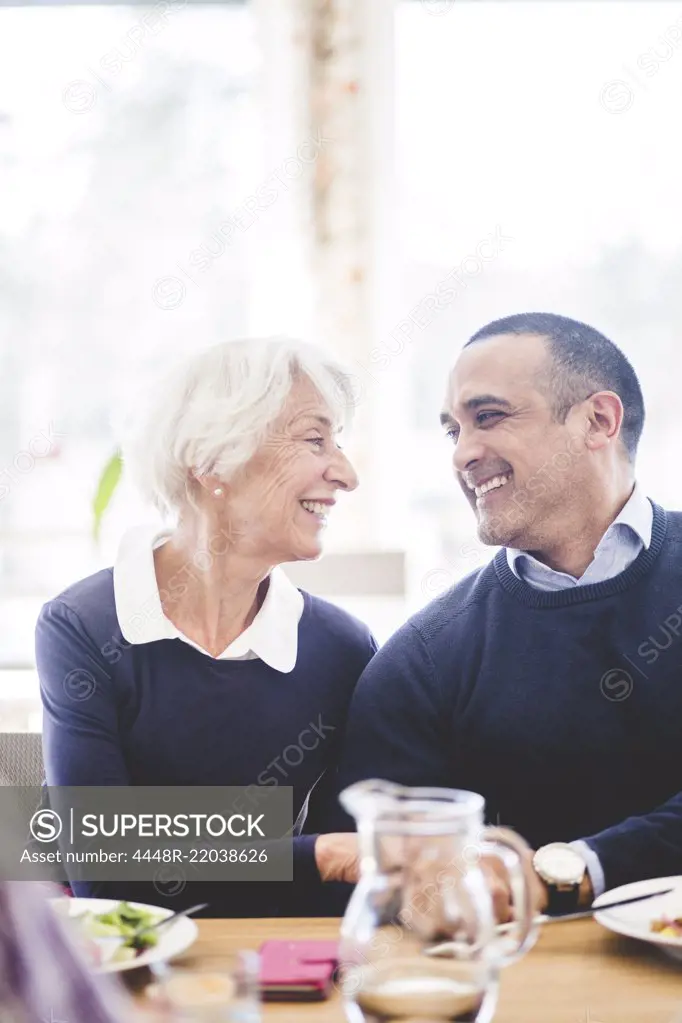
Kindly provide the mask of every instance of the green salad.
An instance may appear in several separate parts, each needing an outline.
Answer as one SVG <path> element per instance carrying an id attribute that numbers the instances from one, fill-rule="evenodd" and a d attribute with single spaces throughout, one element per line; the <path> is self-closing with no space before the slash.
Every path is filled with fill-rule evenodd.
<path id="1" fill-rule="evenodd" d="M 128 902 L 122 901 L 105 913 L 96 913 L 89 911 L 77 918 L 85 936 L 102 947 L 109 945 L 106 939 L 120 939 L 109 943 L 114 950 L 111 955 L 106 956 L 107 961 L 121 961 L 134 958 L 142 952 L 158 943 L 159 935 L 157 930 L 149 931 L 137 934 L 140 928 L 150 926 L 162 920 L 164 915 L 134 908 Z"/>

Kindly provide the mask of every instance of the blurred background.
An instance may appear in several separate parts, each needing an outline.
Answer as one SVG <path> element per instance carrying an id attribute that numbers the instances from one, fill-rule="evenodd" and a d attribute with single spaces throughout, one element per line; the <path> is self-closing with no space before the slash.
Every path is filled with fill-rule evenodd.
<path id="1" fill-rule="evenodd" d="M 487 320 L 523 310 L 552 311 L 587 321 L 623 347 L 641 377 L 649 412 L 637 472 L 649 495 L 670 508 L 682 507 L 682 478 L 677 476 L 682 327 L 682 155 L 678 141 L 682 90 L 682 4 L 663 2 L 529 2 L 477 0 L 160 0 L 155 4 L 0 4 L 0 731 L 39 730 L 40 715 L 33 661 L 33 626 L 41 604 L 73 581 L 112 563 L 123 530 L 150 517 L 122 478 L 94 539 L 92 501 L 102 470 L 116 449 L 116 425 L 153 369 L 186 351 L 237 335 L 289 333 L 325 342 L 356 374 L 357 418 L 347 447 L 360 472 L 362 488 L 338 508 L 327 534 L 327 554 L 302 581 L 367 620 L 381 642 L 411 613 L 495 553 L 477 542 L 471 513 L 451 480 L 451 450 L 437 423 L 448 369 L 465 339 Z"/>

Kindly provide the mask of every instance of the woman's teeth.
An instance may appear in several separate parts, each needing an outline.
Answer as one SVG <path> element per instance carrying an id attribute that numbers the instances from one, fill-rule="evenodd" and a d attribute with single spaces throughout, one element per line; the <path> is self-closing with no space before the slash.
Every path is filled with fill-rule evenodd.
<path id="1" fill-rule="evenodd" d="M 511 478 L 511 474 L 504 476 L 496 476 L 479 487 L 474 488 L 475 495 L 478 499 L 493 489 L 496 489 L 506 484 Z"/>
<path id="2" fill-rule="evenodd" d="M 327 518 L 329 511 L 328 506 L 320 502 L 304 501 L 306 500 L 300 502 L 304 509 L 323 518 Z"/>

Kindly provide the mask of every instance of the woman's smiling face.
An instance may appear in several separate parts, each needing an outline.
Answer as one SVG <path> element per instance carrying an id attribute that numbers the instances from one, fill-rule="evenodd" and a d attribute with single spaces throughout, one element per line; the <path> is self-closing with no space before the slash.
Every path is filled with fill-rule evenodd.
<path id="1" fill-rule="evenodd" d="M 294 383 L 282 411 L 270 428 L 265 440 L 246 465 L 233 478 L 227 486 L 226 513 L 230 521 L 229 532 L 237 538 L 237 545 L 242 551 L 263 557 L 273 564 L 315 559 L 322 554 L 322 532 L 333 507 L 337 490 L 351 491 L 357 488 L 358 480 L 352 465 L 339 446 L 334 415 L 308 377 L 300 377 Z"/>

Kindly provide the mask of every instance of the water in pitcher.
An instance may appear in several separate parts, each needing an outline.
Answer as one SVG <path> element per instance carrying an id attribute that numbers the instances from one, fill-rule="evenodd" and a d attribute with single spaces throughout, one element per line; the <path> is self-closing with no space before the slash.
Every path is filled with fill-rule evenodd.
<path id="1" fill-rule="evenodd" d="M 366 1023 L 432 1023 L 476 1023 L 481 1020 L 484 1001 L 489 997 L 489 986 L 467 982 L 449 974 L 445 969 L 424 969 L 423 964 L 416 964 L 412 969 L 404 968 L 398 973 L 387 970 L 383 976 L 373 967 L 360 968 L 357 976 L 349 978 L 358 985 L 354 998 L 357 1020 Z M 363 969 L 367 971 L 367 977 L 362 977 Z"/>

